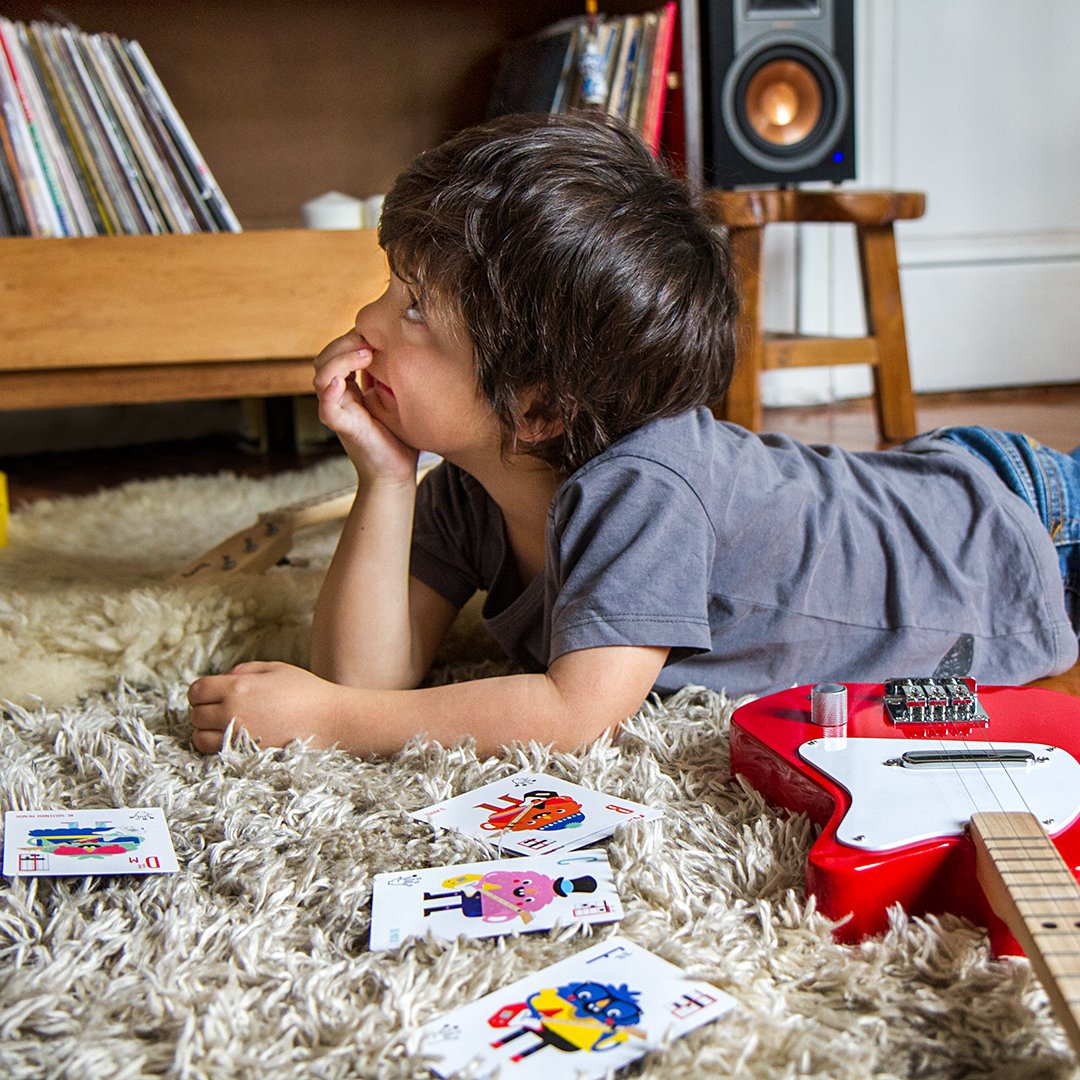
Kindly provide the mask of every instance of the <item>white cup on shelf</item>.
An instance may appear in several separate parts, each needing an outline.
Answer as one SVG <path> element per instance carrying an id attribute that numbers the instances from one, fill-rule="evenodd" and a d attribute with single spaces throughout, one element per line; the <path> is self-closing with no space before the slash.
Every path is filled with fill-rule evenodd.
<path id="1" fill-rule="evenodd" d="M 345 230 L 361 228 L 365 226 L 363 201 L 332 190 L 303 204 L 301 208 L 301 218 L 305 228 L 331 230 Z"/>

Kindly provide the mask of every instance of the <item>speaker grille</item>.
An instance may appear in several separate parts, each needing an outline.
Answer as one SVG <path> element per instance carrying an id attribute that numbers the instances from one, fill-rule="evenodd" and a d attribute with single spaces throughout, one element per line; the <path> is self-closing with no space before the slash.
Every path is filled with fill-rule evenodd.
<path id="1" fill-rule="evenodd" d="M 722 188 L 750 184 L 784 184 L 812 180 L 838 181 L 855 177 L 855 133 L 853 0 L 699 0 L 702 21 L 703 163 L 706 184 Z"/>
<path id="2" fill-rule="evenodd" d="M 808 42 L 772 42 L 768 48 L 745 53 L 729 70 L 722 89 L 722 108 L 730 139 L 744 156 L 758 166 L 785 174 L 793 170 L 816 166 L 827 158 L 847 120 L 850 105 L 843 74 L 833 58 Z"/>
<path id="3" fill-rule="evenodd" d="M 823 114 L 823 86 L 806 65 L 795 59 L 774 59 L 762 65 L 747 79 L 746 88 L 740 94 L 745 115 L 745 129 L 749 137 L 760 143 L 763 147 L 780 149 L 804 144 L 818 128 Z"/>

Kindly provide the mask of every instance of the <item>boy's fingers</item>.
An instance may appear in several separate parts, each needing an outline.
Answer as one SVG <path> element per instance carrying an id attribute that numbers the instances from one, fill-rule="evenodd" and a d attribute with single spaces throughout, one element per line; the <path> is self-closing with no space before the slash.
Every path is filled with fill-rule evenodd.
<path id="1" fill-rule="evenodd" d="M 335 357 L 321 366 L 315 366 L 315 374 L 311 382 L 316 391 L 324 390 L 335 379 L 346 379 L 366 365 L 360 364 L 361 356 L 354 352 L 347 356 Z"/>
<path id="2" fill-rule="evenodd" d="M 336 356 L 357 351 L 365 346 L 366 342 L 353 330 L 340 336 L 329 343 L 316 355 L 314 363 L 320 366 Z"/>
<path id="3" fill-rule="evenodd" d="M 347 412 L 347 399 L 349 395 L 344 380 L 336 376 L 323 390 L 317 390 L 318 410 L 320 420 L 334 431 L 339 427 L 338 419 L 342 414 Z"/>
<path id="4" fill-rule="evenodd" d="M 221 701 L 223 697 L 223 689 L 218 676 L 207 676 L 195 680 L 189 687 L 187 695 L 189 704 L 193 706 L 206 705 Z"/>
<path id="5" fill-rule="evenodd" d="M 192 734 L 192 744 L 200 753 L 211 753 L 218 752 L 222 749 L 224 738 L 220 732 L 199 730 Z"/>
<path id="6" fill-rule="evenodd" d="M 234 718 L 221 704 L 195 706 L 191 709 L 190 718 L 192 725 L 196 730 L 211 731 L 223 731 Z"/>
<path id="7" fill-rule="evenodd" d="M 320 421 L 328 428 L 343 437 L 354 439 L 360 437 L 370 430 L 371 421 L 362 400 L 362 395 L 353 380 L 343 380 L 335 378 L 327 388 L 317 394 L 318 414 Z"/>
<path id="8" fill-rule="evenodd" d="M 313 384 L 317 392 L 328 386 L 335 377 L 346 378 L 350 375 L 365 368 L 370 364 L 372 357 L 371 351 L 367 347 L 353 348 L 317 358 L 315 362 L 315 372 Z"/>

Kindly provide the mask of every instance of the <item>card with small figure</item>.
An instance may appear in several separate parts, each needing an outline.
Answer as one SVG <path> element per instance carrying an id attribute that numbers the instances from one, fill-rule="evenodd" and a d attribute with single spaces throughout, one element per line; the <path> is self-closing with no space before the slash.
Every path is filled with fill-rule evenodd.
<path id="1" fill-rule="evenodd" d="M 6 811 L 4 816 L 3 875 L 10 877 L 84 876 L 171 873 L 179 869 L 164 814 L 159 807 L 45 811 Z"/>
<path id="2" fill-rule="evenodd" d="M 524 855 L 546 854 L 561 850 L 581 848 L 609 835 L 620 825 L 637 820 L 651 820 L 662 816 L 661 810 L 609 795 L 543 774 L 522 772 L 413 813 L 413 817 L 444 829 L 451 829 L 496 844 L 502 851 Z"/>
<path id="3" fill-rule="evenodd" d="M 415 1042 L 417 1051 L 429 1055 L 430 1069 L 442 1078 L 464 1073 L 475 1078 L 506 1077 L 523 1080 L 604 1077 L 658 1047 L 720 1017 L 735 1006 L 735 999 L 709 983 L 689 977 L 679 968 L 625 938 L 613 937 L 485 996 L 458 1007 L 421 1027 Z"/>
<path id="4" fill-rule="evenodd" d="M 575 923 L 607 923 L 621 920 L 623 913 L 606 852 L 602 848 L 377 874 L 374 880 L 370 945 L 372 952 L 394 948 L 407 938 L 430 934 L 449 941 L 460 935 L 482 938 L 516 933 L 544 931 Z"/>

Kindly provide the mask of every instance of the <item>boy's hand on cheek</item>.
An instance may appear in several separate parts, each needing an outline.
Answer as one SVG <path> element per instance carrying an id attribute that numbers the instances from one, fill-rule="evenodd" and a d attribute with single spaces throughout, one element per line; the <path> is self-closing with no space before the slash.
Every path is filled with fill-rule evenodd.
<path id="1" fill-rule="evenodd" d="M 368 478 L 377 477 L 415 483 L 418 451 L 401 441 L 368 412 L 362 387 L 363 371 L 372 363 L 371 349 L 354 330 L 334 340 L 316 358 L 313 384 L 318 398 L 320 421 L 337 434 L 358 472 Z"/>
<path id="2" fill-rule="evenodd" d="M 190 686 L 188 696 L 195 748 L 205 753 L 221 751 L 225 729 L 231 721 L 244 728 L 261 747 L 283 746 L 296 739 L 309 739 L 312 747 L 329 747 L 339 740 L 337 733 L 340 688 L 298 667 L 278 662 L 253 662 L 239 665 L 226 674 L 201 678 Z"/>

